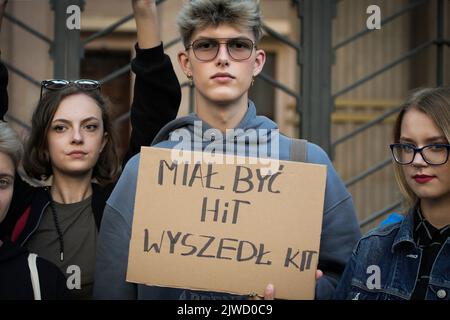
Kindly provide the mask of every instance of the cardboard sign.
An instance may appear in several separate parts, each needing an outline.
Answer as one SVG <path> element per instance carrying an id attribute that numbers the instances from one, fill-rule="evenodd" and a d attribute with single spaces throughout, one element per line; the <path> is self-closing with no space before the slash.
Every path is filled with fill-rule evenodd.
<path id="1" fill-rule="evenodd" d="M 261 175 L 260 164 L 218 164 L 198 163 L 185 164 L 172 161 L 171 150 L 154 148 L 142 148 L 139 171 L 128 266 L 127 281 L 158 286 L 231 293 L 245 295 L 253 293 L 263 296 L 265 287 L 270 283 L 274 284 L 277 299 L 314 299 L 315 276 L 318 260 L 326 178 L 326 166 L 279 160 L 279 172 L 269 176 Z"/>

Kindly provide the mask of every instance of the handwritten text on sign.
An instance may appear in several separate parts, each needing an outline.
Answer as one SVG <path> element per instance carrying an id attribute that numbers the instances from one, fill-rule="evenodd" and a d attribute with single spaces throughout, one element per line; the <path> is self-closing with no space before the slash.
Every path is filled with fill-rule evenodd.
<path id="1" fill-rule="evenodd" d="M 177 163 L 172 161 L 170 151 L 156 148 L 143 148 L 141 154 L 127 281 L 163 286 L 245 294 L 256 292 L 262 295 L 265 287 L 269 283 L 275 284 L 277 298 L 296 299 L 310 299 L 314 297 L 315 274 L 318 258 L 326 173 L 326 166 L 280 161 L 279 171 L 271 176 L 263 175 L 259 164 L 222 165 L 203 163 Z"/>

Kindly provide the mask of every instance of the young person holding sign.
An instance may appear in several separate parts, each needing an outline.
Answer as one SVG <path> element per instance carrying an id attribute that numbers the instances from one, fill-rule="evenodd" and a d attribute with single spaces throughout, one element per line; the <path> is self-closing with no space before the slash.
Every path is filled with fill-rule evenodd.
<path id="1" fill-rule="evenodd" d="M 450 87 L 421 89 L 413 93 L 405 103 L 396 121 L 394 129 L 394 142 L 391 146 L 397 181 L 406 203 L 407 212 L 401 221 L 377 228 L 361 239 L 355 249 L 336 292 L 336 298 L 360 300 L 367 299 L 390 300 L 450 300 L 449 282 L 450 272 L 450 164 L 449 160 L 450 146 Z"/>
<path id="2" fill-rule="evenodd" d="M 163 128 L 153 142 L 152 146 L 175 149 L 182 148 L 195 151 L 208 151 L 213 143 L 217 152 L 234 153 L 242 156 L 263 155 L 281 160 L 291 160 L 292 139 L 279 134 L 277 125 L 269 119 L 256 115 L 256 107 L 248 97 L 248 91 L 254 79 L 263 69 L 267 54 L 256 46 L 262 36 L 262 24 L 258 0 L 235 1 L 231 0 L 194 0 L 186 3 L 177 20 L 185 49 L 177 55 L 179 63 L 188 78 L 195 86 L 196 113 L 173 121 Z M 139 156 L 135 156 L 128 164 L 106 206 L 98 244 L 94 297 L 110 299 L 241 299 L 246 297 L 221 293 L 137 285 L 126 281 L 129 247 L 138 171 Z M 318 269 L 323 270 L 323 275 L 316 283 L 316 298 L 321 299 L 331 298 L 342 271 L 360 234 L 351 198 L 324 151 L 314 144 L 308 143 L 306 162 L 327 165 L 326 191 L 323 215 L 323 224 Z M 240 139 L 250 132 L 258 134 L 258 139 L 241 143 Z M 147 10 L 153 17 L 156 13 L 155 1 L 140 1 L 148 4 Z M 271 294 L 273 288 L 269 287 L 266 295 Z"/>

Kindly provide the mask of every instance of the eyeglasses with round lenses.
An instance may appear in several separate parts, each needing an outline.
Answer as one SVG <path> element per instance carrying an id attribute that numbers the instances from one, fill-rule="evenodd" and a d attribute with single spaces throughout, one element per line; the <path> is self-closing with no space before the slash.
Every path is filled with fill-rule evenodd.
<path id="1" fill-rule="evenodd" d="M 214 38 L 203 38 L 193 41 L 190 45 L 186 47 L 186 50 L 192 49 L 196 58 L 201 61 L 206 62 L 214 60 L 217 56 L 219 52 L 220 44 L 226 44 L 227 51 L 229 55 L 233 60 L 237 61 L 241 61 L 249 59 L 253 51 L 253 49 L 256 45 L 253 41 L 247 38 L 222 38 L 218 39 Z"/>
<path id="2" fill-rule="evenodd" d="M 411 144 L 395 143 L 397 144 L 391 144 L 390 146 L 394 160 L 399 164 L 403 165 L 407 165 L 412 163 L 417 153 L 421 153 L 420 154 L 425 162 L 431 165 L 440 165 L 445 164 L 448 160 L 450 149 L 450 144 L 432 144 L 428 145 L 418 148 Z"/>

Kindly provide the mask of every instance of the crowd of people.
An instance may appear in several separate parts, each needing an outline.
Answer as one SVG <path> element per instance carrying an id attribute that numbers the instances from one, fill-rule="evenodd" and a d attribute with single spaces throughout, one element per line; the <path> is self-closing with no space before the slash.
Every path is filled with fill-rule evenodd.
<path id="1" fill-rule="evenodd" d="M 141 145 L 170 149 L 180 145 L 177 132 L 191 132 L 192 141 L 181 141 L 193 151 L 205 151 L 211 139 L 195 145 L 195 122 L 201 121 L 204 130 L 211 129 L 224 133 L 227 129 L 264 130 L 268 137 L 247 148 L 233 148 L 238 156 L 250 156 L 250 148 L 269 148 L 276 140 L 278 160 L 297 160 L 291 151 L 296 140 L 279 133 L 277 123 L 257 114 L 258 107 L 248 98 L 248 92 L 266 62 L 266 53 L 257 46 L 262 37 L 261 11 L 257 0 L 194 0 L 186 2 L 178 16 L 177 22 L 184 48 L 178 55 L 178 64 L 195 89 L 195 113 L 176 118 L 181 99 L 181 89 L 170 59 L 163 51 L 155 0 L 131 0 L 137 28 L 136 56 L 130 65 L 136 77 L 130 118 L 132 126 L 128 151 L 124 159 L 119 158 L 107 97 L 101 95 L 99 81 L 55 79 L 42 81 L 40 99 L 32 117 L 30 136 L 24 145 L 4 119 L 8 109 L 7 72 L 4 64 L 0 68 L 0 299 L 248 299 L 249 296 L 138 284 L 126 282 L 127 268 Z M 448 161 L 450 149 L 450 87 L 415 89 L 406 100 L 396 120 L 392 140 L 385 145 L 391 148 L 395 175 L 407 206 L 399 221 L 385 224 L 361 236 L 352 198 L 327 155 L 319 146 L 306 141 L 304 162 L 326 165 L 327 173 L 315 292 L 315 299 L 364 299 L 397 300 L 449 299 L 450 257 L 450 165 Z M 17 171 L 22 165 L 26 175 L 44 183 L 42 187 L 31 186 Z M 267 283 L 263 299 L 276 299 L 276 284 Z M 80 283 L 70 278 L 76 265 L 82 270 Z M 229 137 L 224 134 L 219 142 L 225 152 Z M 2 1 L 2 13 L 7 1 Z"/>

